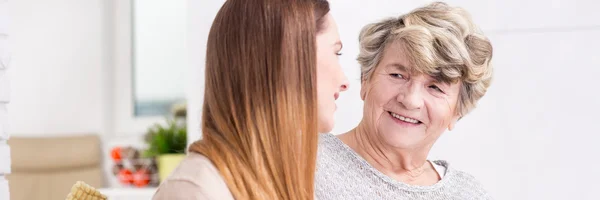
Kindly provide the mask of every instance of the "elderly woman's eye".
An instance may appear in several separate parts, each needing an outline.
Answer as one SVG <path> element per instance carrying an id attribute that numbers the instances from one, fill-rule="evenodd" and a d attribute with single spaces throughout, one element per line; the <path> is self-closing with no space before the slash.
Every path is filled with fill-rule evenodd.
<path id="1" fill-rule="evenodd" d="M 439 92 L 444 93 L 444 91 L 437 86 L 436 85 L 432 85 L 428 87 L 432 89 L 433 89 Z"/>
<path id="2" fill-rule="evenodd" d="M 393 73 L 389 75 L 395 78 L 402 78 L 403 80 L 404 76 L 401 74 L 400 74 Z"/>

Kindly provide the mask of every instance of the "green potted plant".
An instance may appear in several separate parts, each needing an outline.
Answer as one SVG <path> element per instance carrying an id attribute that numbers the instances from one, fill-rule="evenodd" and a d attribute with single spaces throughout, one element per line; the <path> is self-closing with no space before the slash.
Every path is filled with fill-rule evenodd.
<path id="1" fill-rule="evenodd" d="M 156 124 L 148 129 L 145 139 L 148 145 L 148 149 L 144 152 L 144 156 L 156 158 L 159 175 L 159 179 L 162 181 L 170 174 L 186 155 L 187 137 L 187 130 L 184 116 L 178 116 L 176 111 L 175 113 L 175 118 L 166 120 L 166 124 Z"/>

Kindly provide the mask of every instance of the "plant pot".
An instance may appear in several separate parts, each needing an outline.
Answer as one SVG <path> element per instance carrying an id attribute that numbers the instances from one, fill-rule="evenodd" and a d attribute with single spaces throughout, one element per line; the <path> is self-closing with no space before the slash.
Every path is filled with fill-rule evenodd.
<path id="1" fill-rule="evenodd" d="M 166 179 L 186 156 L 187 155 L 182 153 L 180 154 L 163 154 L 158 156 L 157 158 L 157 162 L 159 174 L 159 178 L 161 182 Z"/>

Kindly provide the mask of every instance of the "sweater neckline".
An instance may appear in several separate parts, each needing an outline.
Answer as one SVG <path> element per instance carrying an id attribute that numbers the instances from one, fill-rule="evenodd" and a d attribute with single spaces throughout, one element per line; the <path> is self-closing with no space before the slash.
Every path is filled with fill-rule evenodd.
<path id="1" fill-rule="evenodd" d="M 449 164 L 444 160 L 439 160 L 431 161 L 446 168 L 446 172 L 443 178 L 435 184 L 427 186 L 412 185 L 399 181 L 388 176 L 376 169 L 361 156 L 357 153 L 355 151 L 334 135 L 329 133 L 325 135 L 327 139 L 332 141 L 332 143 L 345 153 L 350 154 L 353 159 L 359 163 L 362 168 L 366 169 L 374 175 L 387 183 L 404 190 L 418 192 L 427 192 L 437 190 L 445 186 L 455 177 L 455 173 L 453 169 L 449 167 Z"/>

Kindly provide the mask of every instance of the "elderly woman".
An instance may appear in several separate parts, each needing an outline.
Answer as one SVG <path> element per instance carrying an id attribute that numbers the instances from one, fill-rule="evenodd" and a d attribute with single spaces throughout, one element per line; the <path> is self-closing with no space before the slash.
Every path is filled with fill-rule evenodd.
<path id="1" fill-rule="evenodd" d="M 323 134 L 320 138 L 316 179 L 316 194 L 319 199 L 491 199 L 474 177 L 464 172 L 453 169 L 449 163 L 441 160 L 435 161 L 426 160 L 430 149 L 445 130 L 452 130 L 458 120 L 474 108 L 477 102 L 486 92 L 492 78 L 492 68 L 490 64 L 492 56 L 492 47 L 489 41 L 477 28 L 464 10 L 441 3 L 434 3 L 397 18 L 385 20 L 365 26 L 360 35 L 360 52 L 358 59 L 361 65 L 361 97 L 364 102 L 363 119 L 357 127 L 350 131 L 341 135 Z"/>

